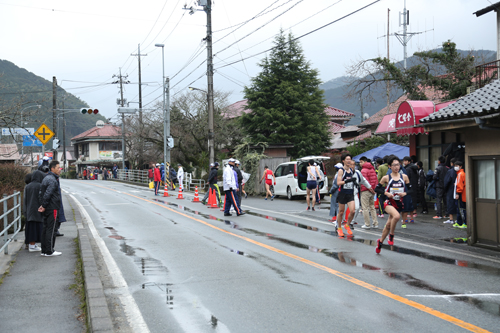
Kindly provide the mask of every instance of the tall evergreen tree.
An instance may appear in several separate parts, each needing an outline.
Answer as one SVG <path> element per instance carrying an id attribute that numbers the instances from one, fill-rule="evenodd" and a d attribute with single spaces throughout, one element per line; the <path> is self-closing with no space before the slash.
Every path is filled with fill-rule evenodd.
<path id="1" fill-rule="evenodd" d="M 281 29 L 274 42 L 275 46 L 269 55 L 258 65 L 263 69 L 256 77 L 252 78 L 252 86 L 244 88 L 245 97 L 248 101 L 248 107 L 252 112 L 243 115 L 240 119 L 243 130 L 250 138 L 252 142 L 268 142 L 269 144 L 290 143 L 295 146 L 288 153 L 295 158 L 324 152 L 330 143 L 328 127 L 328 117 L 324 111 L 323 92 L 319 87 L 318 71 L 311 68 L 310 64 L 305 58 L 300 44 L 296 41 L 290 32 L 286 37 Z"/>

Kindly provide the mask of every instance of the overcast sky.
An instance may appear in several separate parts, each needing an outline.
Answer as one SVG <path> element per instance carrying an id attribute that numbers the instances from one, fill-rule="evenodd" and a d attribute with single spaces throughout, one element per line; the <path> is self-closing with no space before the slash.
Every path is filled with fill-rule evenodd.
<path id="1" fill-rule="evenodd" d="M 165 43 L 165 74 L 171 78 L 171 95 L 187 92 L 189 85 L 206 90 L 206 63 L 199 66 L 206 58 L 206 50 L 202 40 L 206 35 L 206 13 L 197 10 L 192 16 L 183 8 L 185 4 L 199 8 L 194 0 L 101 0 L 71 1 L 49 0 L 0 0 L 0 57 L 50 81 L 56 75 L 59 85 L 101 111 L 108 118 L 116 115 L 116 100 L 119 96 L 118 84 L 109 84 L 117 79 L 111 76 L 119 74 L 119 67 L 131 83 L 126 85 L 124 96 L 131 102 L 138 102 L 138 58 L 132 55 L 141 44 L 142 63 L 143 105 L 151 107 L 161 99 L 162 59 L 161 48 L 155 48 L 154 43 Z M 401 31 L 398 14 L 403 11 L 404 0 L 382 0 L 370 5 L 376 0 L 215 0 L 213 5 L 214 57 L 215 69 L 214 88 L 232 92 L 230 103 L 243 99 L 242 89 L 261 69 L 256 65 L 265 55 L 259 55 L 226 67 L 221 66 L 261 52 L 272 47 L 273 36 L 281 29 L 292 29 L 294 36 L 300 36 L 368 5 L 365 9 L 300 39 L 305 54 L 324 82 L 345 74 L 346 66 L 355 61 L 387 54 L 386 39 L 378 37 L 386 34 L 388 7 L 390 11 L 390 33 Z M 496 50 L 496 12 L 491 12 L 478 18 L 472 13 L 487 6 L 497 0 L 407 0 L 406 5 L 410 13 L 410 32 L 428 31 L 414 37 L 409 44 L 408 55 L 416 51 L 437 48 L 444 40 L 451 39 L 461 49 L 481 49 Z M 403 60 L 403 48 L 396 37 L 390 37 L 390 57 L 396 60 Z M 253 19 L 260 12 L 266 13 Z"/>

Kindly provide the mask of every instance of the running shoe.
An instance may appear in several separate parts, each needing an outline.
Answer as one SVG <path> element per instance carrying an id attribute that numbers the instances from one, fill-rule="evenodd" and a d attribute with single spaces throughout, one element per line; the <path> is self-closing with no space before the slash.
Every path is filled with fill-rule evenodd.
<path id="1" fill-rule="evenodd" d="M 413 213 L 413 218 L 416 218 L 417 217 L 417 213 L 415 213 L 414 215 Z"/>
<path id="2" fill-rule="evenodd" d="M 336 216 L 333 216 L 330 221 L 333 222 L 337 223 L 336 222 L 336 218 L 337 220 Z"/>
<path id="3" fill-rule="evenodd" d="M 315 211 L 315 207 L 312 207 L 312 211 Z"/>
<path id="4" fill-rule="evenodd" d="M 369 226 L 363 225 L 360 227 L 363 229 L 371 229 L 371 226 L 367 225 Z"/>
<path id="5" fill-rule="evenodd" d="M 383 243 L 382 243 L 380 239 L 378 239 L 377 242 L 377 246 L 375 250 L 377 254 L 380 254 L 382 246 Z"/>
<path id="6" fill-rule="evenodd" d="M 406 223 L 402 223 L 402 226 L 401 227 L 405 229 L 406 229 L 407 225 L 406 227 Z"/>
<path id="7" fill-rule="evenodd" d="M 441 219 L 444 217 L 440 216 L 437 215 L 432 218 L 434 219 Z"/>
<path id="8" fill-rule="evenodd" d="M 271 201 L 273 201 L 274 197 L 275 196 L 271 196 Z"/>
<path id="9" fill-rule="evenodd" d="M 453 225 L 453 227 L 457 228 L 462 226 L 460 225 L 459 224 L 455 222 Z"/>
<path id="10" fill-rule="evenodd" d="M 249 198 L 248 197 L 247 193 L 245 193 L 245 199 Z"/>
<path id="11" fill-rule="evenodd" d="M 451 220 L 444 221 L 443 223 L 447 224 L 451 224 L 456 222 L 454 221 L 450 219 Z"/>
<path id="12" fill-rule="evenodd" d="M 388 244 L 392 246 L 393 244 L 394 246 L 394 235 L 389 234 L 388 240 Z"/>
<path id="13" fill-rule="evenodd" d="M 410 223 L 414 223 L 414 219 L 412 219 L 411 218 Z"/>
<path id="14" fill-rule="evenodd" d="M 467 229 L 467 225 L 465 224 L 460 225 L 458 228 L 463 229 Z"/>
<path id="15" fill-rule="evenodd" d="M 380 218 L 384 218 L 384 214 L 379 214 L 378 217 Z"/>
<path id="16" fill-rule="evenodd" d="M 306 210 L 307 211 L 311 210 L 310 209 L 309 205 Z"/>
<path id="17" fill-rule="evenodd" d="M 264 200 L 268 200 L 267 196 Z"/>
<path id="18" fill-rule="evenodd" d="M 428 211 L 422 211 L 422 214 L 428 214 Z"/>

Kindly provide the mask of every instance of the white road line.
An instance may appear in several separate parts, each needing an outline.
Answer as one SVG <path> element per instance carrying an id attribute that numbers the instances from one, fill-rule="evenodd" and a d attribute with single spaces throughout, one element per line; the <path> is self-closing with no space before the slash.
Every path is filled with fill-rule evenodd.
<path id="1" fill-rule="evenodd" d="M 83 205 L 72 195 L 69 196 L 76 202 L 83 217 L 86 221 L 106 264 L 108 270 L 116 288 L 128 319 L 130 325 L 134 332 L 142 332 L 146 333 L 150 332 L 148 327 L 134 299 L 130 293 L 126 282 L 121 272 L 95 227 L 93 222 L 88 213 L 83 207 Z"/>
<path id="2" fill-rule="evenodd" d="M 500 294 L 492 293 L 481 293 L 477 294 L 463 294 L 443 295 L 407 295 L 404 297 L 416 297 L 435 298 L 440 298 L 459 297 L 500 297 Z"/>

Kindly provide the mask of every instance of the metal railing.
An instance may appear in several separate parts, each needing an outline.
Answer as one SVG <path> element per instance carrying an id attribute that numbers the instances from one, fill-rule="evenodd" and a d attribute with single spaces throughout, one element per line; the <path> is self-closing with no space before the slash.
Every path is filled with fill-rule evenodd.
<path id="1" fill-rule="evenodd" d="M 8 197 L 5 193 L 0 201 L 1 204 L 3 201 L 3 213 L 0 217 L 0 222 L 3 218 L 3 224 L 4 228 L 0 233 L 0 238 L 3 234 L 3 243 L 0 249 L 0 253 L 3 249 L 6 256 L 8 253 L 8 245 L 13 241 L 17 241 L 16 238 L 17 235 L 21 229 L 21 193 L 18 191 Z M 12 208 L 8 210 L 8 200 L 12 198 L 14 203 Z M 14 225 L 14 233 L 9 237 L 8 230 Z M 9 223 L 9 214 L 13 212 L 13 221 Z"/>
<path id="2" fill-rule="evenodd" d="M 149 183 L 148 170 L 125 170 L 119 169 L 117 173 L 117 179 L 132 182 L 147 184 Z M 194 191 L 195 187 L 197 186 L 199 190 L 204 188 L 206 183 L 203 179 L 192 179 L 192 173 L 184 173 L 183 184 L 183 189 L 191 191 Z"/>
<path id="3" fill-rule="evenodd" d="M 475 67 L 476 73 L 476 90 L 481 88 L 492 81 L 499 78 L 500 59 L 492 62 L 486 63 Z"/>
<path id="4" fill-rule="evenodd" d="M 117 173 L 117 177 L 120 181 L 121 180 L 140 183 L 147 184 L 149 183 L 148 174 L 148 170 L 127 170 L 119 169 Z"/>

